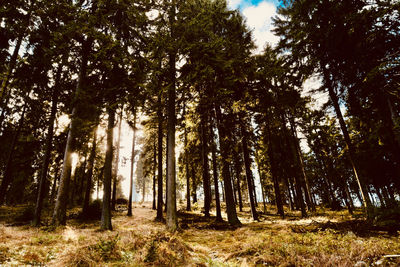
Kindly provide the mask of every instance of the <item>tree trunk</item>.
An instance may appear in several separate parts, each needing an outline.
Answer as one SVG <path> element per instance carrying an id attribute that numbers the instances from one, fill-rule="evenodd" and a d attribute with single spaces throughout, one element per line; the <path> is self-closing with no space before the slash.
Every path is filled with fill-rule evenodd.
<path id="1" fill-rule="evenodd" d="M 216 147 L 215 138 L 214 134 L 212 134 L 212 162 L 213 166 L 214 186 L 215 191 L 216 209 L 216 221 L 223 221 L 221 213 L 220 199 L 219 195 L 218 180 L 218 169 L 216 153 Z M 211 133 L 215 133 L 214 132 L 213 125 L 211 125 Z"/>
<path id="2" fill-rule="evenodd" d="M 178 227 L 177 223 L 177 219 L 176 194 L 176 180 L 175 137 L 175 126 L 176 122 L 175 103 L 176 99 L 175 84 L 176 66 L 175 68 L 176 60 L 176 54 L 174 50 L 169 56 L 170 80 L 170 85 L 168 89 L 168 105 L 167 109 L 168 115 L 167 126 L 168 138 L 167 142 L 168 152 L 167 163 L 168 167 L 167 174 L 167 208 L 166 221 L 167 229 L 172 232 L 176 231 Z M 171 11 L 172 24 L 174 23 L 175 15 L 175 3 L 174 0 L 171 7 Z M 172 28 L 171 30 L 171 36 L 175 36 Z"/>
<path id="3" fill-rule="evenodd" d="M 215 105 L 215 110 L 217 122 L 217 126 L 219 137 L 222 161 L 222 176 L 224 181 L 224 185 L 226 205 L 226 211 L 228 219 L 228 222 L 232 225 L 236 226 L 241 224 L 237 216 L 236 209 L 234 201 L 233 196 L 232 182 L 229 169 L 229 146 L 228 142 L 229 138 L 227 130 L 225 127 L 220 108 L 218 105 Z"/>
<path id="4" fill-rule="evenodd" d="M 237 186 L 237 191 L 238 195 L 237 200 L 239 204 L 239 211 L 243 211 L 243 206 L 241 188 L 240 182 L 241 180 L 241 169 L 242 167 L 240 163 L 239 157 L 236 151 L 232 150 L 233 155 L 234 159 L 235 169 L 236 178 Z"/>
<path id="5" fill-rule="evenodd" d="M 134 112 L 133 131 L 132 146 L 131 153 L 131 157 L 130 176 L 130 186 L 129 190 L 128 209 L 127 216 L 132 216 L 132 206 L 133 186 L 133 178 L 134 164 L 135 152 L 136 132 L 136 111 L 135 108 L 133 112 Z"/>
<path id="6" fill-rule="evenodd" d="M 275 155 L 274 155 L 272 139 L 271 131 L 269 122 L 268 115 L 266 115 L 266 120 L 268 139 L 268 154 L 270 162 L 272 180 L 273 180 L 275 195 L 275 200 L 278 211 L 278 213 L 283 219 L 284 217 L 284 213 L 282 199 L 280 190 L 279 186 L 278 177 L 276 166 Z"/>
<path id="7" fill-rule="evenodd" d="M 157 175 L 158 173 L 157 198 L 157 213 L 156 220 L 159 221 L 163 221 L 163 176 L 162 172 L 163 168 L 162 165 L 163 143 L 163 134 L 162 125 L 163 119 L 161 103 L 161 93 L 159 93 L 158 98 L 158 109 L 157 113 L 158 121 L 158 137 L 157 135 L 158 141 L 158 168 Z"/>
<path id="8" fill-rule="evenodd" d="M 12 162 L 15 149 L 24 121 L 27 105 L 27 101 L 24 105 L 21 116 L 19 120 L 18 127 L 13 137 L 10 148 L 9 153 L 7 158 L 7 162 L 2 182 L 0 188 L 0 206 L 4 203 L 8 187 L 12 181 L 13 180 L 12 171 Z"/>
<path id="9" fill-rule="evenodd" d="M 119 116 L 118 129 L 118 135 L 116 147 L 116 153 L 115 168 L 113 168 L 114 172 L 112 176 L 113 176 L 113 185 L 112 198 L 112 202 L 111 207 L 113 211 L 115 211 L 116 201 L 116 190 L 118 182 L 118 172 L 119 162 L 120 144 L 121 134 L 122 118 L 123 112 L 123 108 L 122 106 L 121 111 Z"/>
<path id="10" fill-rule="evenodd" d="M 156 179 L 157 161 L 157 156 L 156 143 L 154 140 L 153 151 L 153 165 L 154 163 L 153 170 L 153 200 L 152 209 L 155 210 L 156 210 Z"/>
<path id="11" fill-rule="evenodd" d="M 243 155 L 245 167 L 247 183 L 249 197 L 252 216 L 254 220 L 258 220 L 258 216 L 257 211 L 255 206 L 255 202 L 253 193 L 254 191 L 253 184 L 253 180 L 252 182 L 253 177 L 251 169 L 251 162 L 249 152 L 247 136 L 247 132 L 243 125 L 241 123 L 240 128 L 241 126 L 242 143 Z"/>
<path id="12" fill-rule="evenodd" d="M 89 206 L 91 197 L 92 181 L 93 171 L 96 154 L 97 140 L 97 125 L 96 125 L 93 130 L 93 138 L 91 150 L 89 157 L 88 164 L 88 168 L 86 176 L 87 181 L 86 185 L 84 201 L 82 211 L 82 216 L 86 216 Z"/>
<path id="13" fill-rule="evenodd" d="M 187 130 L 185 126 L 184 133 L 184 138 L 185 156 L 185 167 L 186 185 L 186 199 L 187 201 L 186 210 L 189 211 L 191 210 L 190 191 L 190 184 L 189 165 L 189 152 L 187 146 L 188 146 L 187 135 Z"/>
<path id="14" fill-rule="evenodd" d="M 51 154 L 53 137 L 54 131 L 54 122 L 56 117 L 58 96 L 58 91 L 59 83 L 61 76 L 62 66 L 61 64 L 58 68 L 55 79 L 55 84 L 53 89 L 52 102 L 51 110 L 50 115 L 48 122 L 48 131 L 46 141 L 44 157 L 43 163 L 38 190 L 38 194 L 36 203 L 35 212 L 33 223 L 34 226 L 40 226 L 41 214 L 42 209 L 43 205 L 43 201 L 45 196 L 44 192 L 47 181 L 48 171 L 48 166 L 49 168 Z"/>
<path id="15" fill-rule="evenodd" d="M 362 198 L 363 205 L 366 210 L 367 216 L 370 216 L 371 208 L 372 208 L 371 201 L 368 194 L 364 181 L 361 180 L 358 175 L 358 168 L 355 164 L 354 160 L 355 156 L 355 151 L 348 132 L 346 124 L 339 106 L 338 97 L 335 92 L 328 73 L 326 67 L 323 67 L 323 73 L 327 88 L 328 88 L 329 95 L 332 102 L 343 134 L 348 150 L 348 154 L 349 160 L 353 169 L 354 174 L 359 187 Z"/>
<path id="16" fill-rule="evenodd" d="M 66 147 L 65 148 L 63 166 L 59 186 L 56 203 L 54 210 L 52 221 L 52 225 L 65 225 L 66 221 L 66 212 L 68 195 L 69 189 L 69 185 L 71 176 L 72 160 L 71 156 L 75 147 L 76 138 L 77 130 L 79 122 L 78 113 L 79 104 L 81 104 L 82 91 L 84 90 L 84 81 L 86 77 L 86 72 L 88 60 L 88 56 L 91 48 L 92 42 L 90 38 L 84 41 L 82 48 L 82 56 L 78 81 L 73 103 L 74 105 L 71 116 L 71 121 L 67 139 Z"/>
<path id="17" fill-rule="evenodd" d="M 196 176 L 194 164 L 193 160 L 191 165 L 192 177 L 192 191 L 193 203 L 197 203 L 197 191 Z"/>
<path id="18" fill-rule="evenodd" d="M 300 145 L 299 139 L 297 135 L 294 119 L 290 116 L 289 117 L 289 121 L 292 134 L 296 153 L 298 158 L 297 157 L 297 161 L 301 170 L 302 175 L 305 183 L 304 186 L 307 205 L 308 205 L 309 209 L 315 212 L 316 211 L 314 202 L 313 201 L 311 195 L 311 191 L 307 175 L 306 175 L 304 167 L 304 163 Z"/>
<path id="19" fill-rule="evenodd" d="M 203 180 L 204 202 L 204 211 L 205 217 L 209 217 L 210 215 L 209 210 L 210 212 L 210 206 L 211 202 L 210 195 L 211 197 L 210 178 L 208 159 L 208 137 L 206 124 L 207 122 L 206 116 L 207 117 L 204 113 L 205 109 L 202 109 L 201 113 L 201 126 L 200 124 L 201 131 L 201 152 L 202 162 Z"/>
<path id="20" fill-rule="evenodd" d="M 112 230 L 111 215 L 111 189 L 112 173 L 113 151 L 113 134 L 115 115 L 115 111 L 112 107 L 108 107 L 108 116 L 107 139 L 107 148 L 106 153 L 104 170 L 103 189 L 103 200 L 101 220 L 101 227 L 100 225 L 101 230 Z"/>

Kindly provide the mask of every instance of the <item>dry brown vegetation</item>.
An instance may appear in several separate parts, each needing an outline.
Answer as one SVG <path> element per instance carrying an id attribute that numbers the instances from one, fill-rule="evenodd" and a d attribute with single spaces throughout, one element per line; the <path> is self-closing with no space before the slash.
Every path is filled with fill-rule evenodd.
<path id="1" fill-rule="evenodd" d="M 69 220 L 67 226 L 54 229 L 44 226 L 39 229 L 15 223 L 15 216 L 20 217 L 26 207 L 0 208 L 0 266 L 38 265 L 53 266 L 253 266 L 257 265 L 274 266 L 395 266 L 400 264 L 395 258 L 383 258 L 384 255 L 400 254 L 400 240 L 398 236 L 390 235 L 386 232 L 367 228 L 365 222 L 351 218 L 344 212 L 320 212 L 314 216 L 306 219 L 300 219 L 297 213 L 290 214 L 283 220 L 274 215 L 274 209 L 267 209 L 272 213 L 262 216 L 260 222 L 252 222 L 248 212 L 239 213 L 243 226 L 235 229 L 224 223 L 218 223 L 211 219 L 204 218 L 198 210 L 189 213 L 179 212 L 180 231 L 173 234 L 166 232 L 163 224 L 154 221 L 155 212 L 150 209 L 150 205 L 141 205 L 137 204 L 133 211 L 134 217 L 127 217 L 124 212 L 115 212 L 113 219 L 114 231 L 99 231 L 98 221 L 84 222 L 74 219 Z"/>

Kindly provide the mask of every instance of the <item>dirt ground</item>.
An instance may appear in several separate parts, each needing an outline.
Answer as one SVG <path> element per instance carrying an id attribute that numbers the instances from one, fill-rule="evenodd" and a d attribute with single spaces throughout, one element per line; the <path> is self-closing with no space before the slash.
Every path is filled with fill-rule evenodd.
<path id="1" fill-rule="evenodd" d="M 321 211 L 305 219 L 300 219 L 298 213 L 289 213 L 286 219 L 277 218 L 272 207 L 268 207 L 269 214 L 262 215 L 259 222 L 252 222 L 248 208 L 238 214 L 243 226 L 234 228 L 225 223 L 216 223 L 214 217 L 204 218 L 199 208 L 195 207 L 195 211 L 189 212 L 179 211 L 179 231 L 173 234 L 166 231 L 163 223 L 154 221 L 156 214 L 149 203 L 135 203 L 132 217 L 127 217 L 123 206 L 113 214 L 113 231 L 99 231 L 99 221 L 82 221 L 74 217 L 75 210 L 71 210 L 67 226 L 54 229 L 50 225 L 35 229 L 28 224 L 15 222 L 10 215 L 18 212 L 18 207 L 10 208 L 0 207 L 0 266 L 19 266 L 23 265 L 44 266 L 399 266 L 400 240 L 399 236 L 380 231 L 373 231 L 367 228 L 362 220 L 351 217 L 344 212 L 331 212 Z"/>

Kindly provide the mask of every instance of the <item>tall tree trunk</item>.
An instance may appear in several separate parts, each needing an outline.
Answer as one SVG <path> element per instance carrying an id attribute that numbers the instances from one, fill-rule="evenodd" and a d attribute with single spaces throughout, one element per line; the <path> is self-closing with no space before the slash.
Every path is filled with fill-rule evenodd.
<path id="1" fill-rule="evenodd" d="M 158 122 L 158 137 L 157 135 L 158 141 L 158 169 L 157 173 L 158 177 L 157 194 L 157 213 L 156 220 L 159 221 L 163 221 L 163 175 L 162 173 L 163 169 L 162 165 L 163 143 L 163 130 L 162 128 L 163 118 L 161 102 L 161 93 L 159 93 L 158 96 L 158 108 L 157 112 Z"/>
<path id="2" fill-rule="evenodd" d="M 52 99 L 52 103 L 50 115 L 48 122 L 48 131 L 46 141 L 44 157 L 41 173 L 36 204 L 34 217 L 33 222 L 33 226 L 40 226 L 41 214 L 42 209 L 43 205 L 43 201 L 45 196 L 45 187 L 47 182 L 48 170 L 48 166 L 49 168 L 51 154 L 53 137 L 54 131 L 54 122 L 56 117 L 58 96 L 58 91 L 59 83 L 61 76 L 62 66 L 61 64 L 58 68 L 56 75 L 54 88 L 53 89 Z"/>
<path id="3" fill-rule="evenodd" d="M 263 179 L 261 171 L 260 160 L 257 151 L 255 152 L 255 156 L 258 172 L 258 173 L 260 181 L 262 195 L 263 201 L 263 213 L 266 214 L 267 212 L 265 199 L 266 199 L 265 191 L 264 186 Z"/>
<path id="4" fill-rule="evenodd" d="M 100 226 L 101 230 L 112 230 L 111 215 L 111 189 L 112 173 L 113 151 L 113 135 L 115 116 L 115 111 L 112 107 L 108 107 L 108 116 L 107 139 L 107 148 L 106 153 L 104 170 L 103 189 L 103 200 L 101 220 L 101 224 Z"/>
<path id="5" fill-rule="evenodd" d="M 200 127 L 201 133 L 201 150 L 202 162 L 203 180 L 204 202 L 204 213 L 206 217 L 210 216 L 209 210 L 210 211 L 211 198 L 210 177 L 208 159 L 208 138 L 206 122 L 207 124 L 207 118 L 206 114 L 204 114 L 205 109 L 202 109 L 201 113 L 201 123 Z"/>
<path id="6" fill-rule="evenodd" d="M 131 157 L 130 176 L 130 186 L 129 190 L 128 209 L 127 216 L 132 216 L 132 207 L 133 187 L 133 182 L 134 164 L 135 152 L 136 132 L 136 111 L 135 108 L 133 112 L 134 112 L 133 131 L 132 146 L 131 153 Z"/>
<path id="7" fill-rule="evenodd" d="M 164 211 L 167 212 L 167 208 L 168 208 L 166 203 L 168 202 L 168 193 L 167 195 L 168 189 L 168 181 L 167 183 L 168 179 L 167 175 L 168 173 L 168 156 L 169 158 L 168 149 L 169 149 L 167 143 L 168 145 L 168 132 L 167 130 L 166 141 L 166 154 L 165 152 L 166 156 L 166 160 L 165 162 L 166 166 L 165 168 L 166 172 L 166 176 L 165 179 L 166 187 L 165 202 Z"/>
<path id="8" fill-rule="evenodd" d="M 293 117 L 289 116 L 289 121 L 292 134 L 296 153 L 298 158 L 297 157 L 297 161 L 301 170 L 302 176 L 304 180 L 304 185 L 306 201 L 308 206 L 310 210 L 315 211 L 316 211 L 314 202 L 313 201 L 311 195 L 311 191 L 307 175 L 306 175 L 304 167 L 304 163 L 300 145 L 299 139 L 297 135 L 295 124 Z"/>
<path id="9" fill-rule="evenodd" d="M 275 198 L 276 205 L 278 210 L 278 214 L 283 218 L 284 218 L 284 213 L 282 199 L 280 190 L 279 186 L 278 175 L 273 147 L 272 137 L 271 132 L 269 118 L 267 113 L 266 118 L 266 122 L 268 138 L 268 149 L 267 151 L 270 162 L 271 174 L 274 186 Z"/>
<path id="10" fill-rule="evenodd" d="M 86 174 L 86 178 L 87 182 L 86 185 L 84 201 L 82 211 L 82 216 L 86 216 L 89 206 L 91 197 L 92 181 L 93 171 L 96 154 L 97 142 L 97 128 L 98 126 L 96 125 L 93 130 L 93 140 L 88 162 L 88 169 Z"/>
<path id="11" fill-rule="evenodd" d="M 215 105 L 215 109 L 220 146 L 222 161 L 222 176 L 224 181 L 224 185 L 226 205 L 226 211 L 228 219 L 228 222 L 232 225 L 236 226 L 241 224 L 237 216 L 236 209 L 233 197 L 233 193 L 232 182 L 229 169 L 229 146 L 228 142 L 229 138 L 227 130 L 225 127 L 220 108 L 218 105 Z"/>
<path id="12" fill-rule="evenodd" d="M 215 192 L 216 208 L 216 221 L 223 221 L 221 213 L 220 199 L 219 195 L 218 180 L 218 169 L 216 153 L 216 145 L 215 140 L 214 129 L 213 125 L 211 125 L 212 141 L 212 157 L 214 185 Z"/>
<path id="13" fill-rule="evenodd" d="M 249 152 L 247 136 L 247 132 L 243 125 L 241 123 L 240 128 L 241 126 L 242 143 L 243 155 L 245 167 L 247 183 L 249 197 L 252 216 L 254 220 L 258 220 L 258 216 L 257 211 L 255 206 L 255 202 L 253 192 L 254 192 L 253 187 L 253 183 L 252 181 L 253 177 L 251 169 L 251 162 Z"/>
<path id="14" fill-rule="evenodd" d="M 168 113 L 167 127 L 168 137 L 167 144 L 168 150 L 168 154 L 167 187 L 167 205 L 166 224 L 169 231 L 174 232 L 178 227 L 177 223 L 176 190 L 176 180 L 175 137 L 175 123 L 176 125 L 175 102 L 176 95 L 175 88 L 175 79 L 176 71 L 175 67 L 176 61 L 176 52 L 171 52 L 169 60 L 170 68 L 170 85 L 168 89 L 168 105 L 167 109 Z M 174 21 L 175 15 L 175 2 L 173 1 L 171 16 Z M 174 36 L 173 30 L 171 29 L 172 32 L 171 35 Z"/>
<path id="15" fill-rule="evenodd" d="M 242 167 L 240 162 L 239 157 L 236 151 L 232 150 L 233 155 L 234 159 L 235 170 L 237 186 L 237 191 L 238 195 L 237 200 L 239 204 L 239 211 L 243 211 L 243 206 L 241 184 L 240 186 L 241 178 L 241 173 Z"/>
<path id="16" fill-rule="evenodd" d="M 156 141 L 154 141 L 153 150 L 154 150 L 153 153 L 153 200 L 152 209 L 155 210 L 156 210 L 156 179 L 157 161 L 157 154 Z"/>
<path id="17" fill-rule="evenodd" d="M 192 181 L 192 191 L 193 203 L 197 203 L 197 191 L 196 176 L 194 164 L 193 160 L 191 165 Z"/>
<path id="18" fill-rule="evenodd" d="M 50 205 L 53 205 L 54 203 L 55 198 L 57 189 L 57 182 L 58 182 L 60 177 L 59 174 L 59 163 L 56 162 L 56 166 L 55 168 L 53 182 L 51 191 L 50 196 Z"/>
<path id="19" fill-rule="evenodd" d="M 329 95 L 332 102 L 343 134 L 348 151 L 348 155 L 349 159 L 351 165 L 357 182 L 359 187 L 362 198 L 362 202 L 368 216 L 370 216 L 371 208 L 372 208 L 371 201 L 368 194 L 364 181 L 361 180 L 358 175 L 358 168 L 355 164 L 354 160 L 355 156 L 355 151 L 348 132 L 346 124 L 339 106 L 338 97 L 335 92 L 330 78 L 326 67 L 323 67 L 323 73 L 327 88 L 328 88 Z"/>
<path id="20" fill-rule="evenodd" d="M 119 115 L 118 130 L 118 135 L 116 147 L 116 151 L 115 168 L 113 168 L 114 173 L 113 174 L 113 181 L 112 200 L 111 207 L 113 211 L 115 211 L 116 201 L 116 191 L 118 180 L 118 171 L 119 159 L 120 147 L 121 131 L 122 121 L 123 109 L 123 105 L 122 107 Z"/>
<path id="21" fill-rule="evenodd" d="M 12 163 L 16 145 L 24 122 L 25 114 L 27 106 L 27 101 L 24 105 L 18 125 L 16 132 L 14 134 L 7 159 L 6 167 L 4 173 L 3 179 L 0 188 L 0 206 L 4 203 L 8 187 L 12 181 L 13 178 L 12 173 Z"/>
<path id="22" fill-rule="evenodd" d="M 185 154 L 185 167 L 186 185 L 186 199 L 187 201 L 186 210 L 189 211 L 191 210 L 190 191 L 190 184 L 189 165 L 189 152 L 187 146 L 188 146 L 187 135 L 187 130 L 185 126 L 184 133 L 184 138 Z"/>
<path id="23" fill-rule="evenodd" d="M 54 225 L 65 225 L 66 221 L 66 211 L 70 180 L 71 176 L 72 160 L 71 156 L 75 147 L 76 138 L 78 127 L 79 121 L 78 114 L 79 105 L 81 105 L 82 99 L 81 99 L 84 88 L 84 83 L 86 76 L 86 72 L 88 60 L 88 56 L 90 52 L 92 43 L 92 39 L 86 39 L 83 43 L 81 52 L 82 56 L 78 81 L 73 103 L 74 105 L 71 116 L 71 121 L 67 139 L 66 147 L 65 148 L 63 166 L 59 186 L 56 203 L 53 214 L 52 223 Z"/>

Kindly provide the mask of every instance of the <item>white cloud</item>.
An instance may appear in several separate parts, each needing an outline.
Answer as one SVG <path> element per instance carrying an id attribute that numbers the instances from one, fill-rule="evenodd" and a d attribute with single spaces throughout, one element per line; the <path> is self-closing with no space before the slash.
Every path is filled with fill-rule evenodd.
<path id="1" fill-rule="evenodd" d="M 244 1 L 242 0 L 228 0 L 227 3 L 228 3 L 228 7 L 232 9 L 234 9 L 238 8 L 241 3 Z"/>
<path id="2" fill-rule="evenodd" d="M 271 31 L 273 28 L 272 23 L 272 19 L 276 14 L 276 8 L 274 4 L 270 2 L 264 1 L 256 5 L 248 6 L 243 9 L 242 13 L 247 20 L 247 24 L 252 31 L 253 29 L 253 34 L 257 48 L 254 53 L 260 53 L 263 49 L 267 42 L 274 46 L 278 43 L 279 37 L 275 36 Z M 229 1 L 232 2 L 239 2 L 234 0 Z"/>

